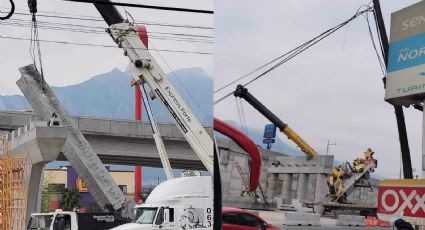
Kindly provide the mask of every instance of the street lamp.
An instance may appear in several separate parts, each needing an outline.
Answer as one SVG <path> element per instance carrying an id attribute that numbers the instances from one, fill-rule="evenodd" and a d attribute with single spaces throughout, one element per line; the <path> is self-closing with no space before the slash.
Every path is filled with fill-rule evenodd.
<path id="1" fill-rule="evenodd" d="M 336 141 L 335 143 L 330 143 L 330 140 L 327 141 L 326 155 L 328 155 L 329 151 L 329 146 L 332 145 L 337 145 Z"/>

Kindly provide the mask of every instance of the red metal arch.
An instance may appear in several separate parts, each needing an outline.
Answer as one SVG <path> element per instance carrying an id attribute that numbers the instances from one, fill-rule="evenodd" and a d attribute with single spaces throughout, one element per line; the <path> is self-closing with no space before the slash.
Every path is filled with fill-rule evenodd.
<path id="1" fill-rule="evenodd" d="M 214 130 L 230 138 L 249 154 L 251 158 L 250 181 L 250 191 L 255 191 L 258 186 L 259 182 L 261 166 L 261 155 L 254 141 L 246 135 L 237 129 L 226 123 L 214 117 Z"/>

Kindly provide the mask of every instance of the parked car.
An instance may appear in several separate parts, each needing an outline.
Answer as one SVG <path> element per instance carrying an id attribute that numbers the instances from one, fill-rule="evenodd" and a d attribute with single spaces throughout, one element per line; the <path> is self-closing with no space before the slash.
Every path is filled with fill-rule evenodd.
<path id="1" fill-rule="evenodd" d="M 246 210 L 239 209 L 235 208 L 230 208 L 224 207 L 222 210 L 222 230 L 260 230 L 258 229 L 265 230 L 281 230 L 283 229 L 272 225 L 268 223 L 258 216 L 253 213 Z"/>

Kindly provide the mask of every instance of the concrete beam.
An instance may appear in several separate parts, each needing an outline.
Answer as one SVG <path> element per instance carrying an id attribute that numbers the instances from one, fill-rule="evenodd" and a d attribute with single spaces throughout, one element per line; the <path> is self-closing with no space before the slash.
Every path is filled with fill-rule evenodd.
<path id="1" fill-rule="evenodd" d="M 305 157 L 296 157 L 292 156 L 276 157 L 274 164 L 269 167 L 268 172 L 271 173 L 285 174 L 288 173 L 305 173 L 309 174 L 310 173 L 314 174 L 319 173 L 326 174 L 330 174 L 331 170 L 333 166 L 333 156 L 328 155 L 326 156 L 319 156 L 308 159 Z"/>
<path id="2" fill-rule="evenodd" d="M 152 130 L 149 122 L 143 121 L 143 122 L 132 120 L 103 118 L 99 117 L 85 116 L 71 116 L 71 118 L 76 124 L 83 134 L 112 136 L 123 137 L 141 138 L 152 139 Z M 8 111 L 0 110 L 0 130 L 5 130 L 9 131 L 16 130 L 32 121 L 37 120 L 38 116 L 34 112 L 14 111 Z M 183 141 L 185 140 L 174 123 L 157 123 L 164 140 L 179 140 Z M 211 135 L 214 129 L 210 126 L 203 126 Z"/>
<path id="3" fill-rule="evenodd" d="M 67 141 L 63 149 L 64 154 L 75 170 L 84 181 L 93 197 L 100 207 L 106 208 L 110 206 L 117 210 L 121 208 L 125 205 L 125 196 L 114 181 L 94 151 L 90 144 L 83 135 L 75 122 L 64 108 L 47 83 L 42 81 L 40 74 L 33 64 L 19 69 L 22 75 L 17 84 L 31 105 L 37 115 L 41 118 L 47 120 L 51 118 L 54 112 L 60 121 L 69 131 Z"/>
<path id="4" fill-rule="evenodd" d="M 67 128 L 63 127 L 53 126 L 47 127 L 47 122 L 39 122 L 35 123 L 31 123 L 13 132 L 8 136 L 10 148 L 10 153 L 12 157 L 26 158 L 26 170 L 25 187 L 27 187 L 25 204 L 26 208 L 26 224 L 31 213 L 41 211 L 41 195 L 44 165 L 56 159 L 59 153 L 63 147 L 67 138 Z"/>

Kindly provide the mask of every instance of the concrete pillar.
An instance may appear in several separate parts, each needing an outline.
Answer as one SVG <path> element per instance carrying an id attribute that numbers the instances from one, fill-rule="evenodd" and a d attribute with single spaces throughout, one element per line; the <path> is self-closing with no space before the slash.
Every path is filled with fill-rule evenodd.
<path id="1" fill-rule="evenodd" d="M 27 167 L 27 175 L 29 179 L 27 182 L 28 188 L 26 215 L 26 223 L 27 221 L 28 223 L 30 214 L 34 212 L 41 212 L 41 199 L 42 193 L 43 177 L 44 167 L 45 163 L 42 163 L 38 164 L 33 164 L 35 165 L 28 164 Z"/>
<path id="2" fill-rule="evenodd" d="M 318 202 L 322 202 L 326 201 L 326 195 L 328 192 L 327 182 L 327 178 L 326 174 L 317 174 L 316 185 L 314 197 L 314 201 Z M 314 208 L 315 212 L 321 215 L 323 214 L 324 208 L 323 206 L 319 205 L 315 205 Z"/>
<path id="3" fill-rule="evenodd" d="M 283 174 L 283 180 L 282 191 L 281 196 L 283 203 L 288 204 L 292 203 L 291 202 L 291 198 L 292 184 L 293 174 Z"/>
<path id="4" fill-rule="evenodd" d="M 267 175 L 266 193 L 267 199 L 268 201 L 273 202 L 276 195 L 279 174 L 273 173 L 271 173 Z"/>
<path id="5" fill-rule="evenodd" d="M 41 212 L 41 189 L 43 178 L 44 165 L 52 161 L 56 160 L 59 153 L 62 149 L 66 141 L 68 132 L 67 128 L 54 126 L 55 127 L 47 127 L 47 122 L 42 122 L 38 123 L 32 123 L 24 129 L 26 132 L 18 132 L 18 134 L 15 138 L 15 131 L 9 136 L 14 137 L 9 141 L 10 147 L 10 153 L 12 157 L 22 157 L 26 158 L 27 165 L 26 170 L 25 187 L 29 189 L 26 192 L 26 200 L 24 205 L 26 208 L 26 219 L 25 223 L 28 223 L 29 217 L 32 212 Z"/>
<path id="6" fill-rule="evenodd" d="M 300 173 L 302 174 L 299 174 L 298 184 L 297 191 L 297 199 L 301 200 L 305 200 L 307 199 L 308 189 L 308 184 L 309 174 L 304 173 Z"/>

